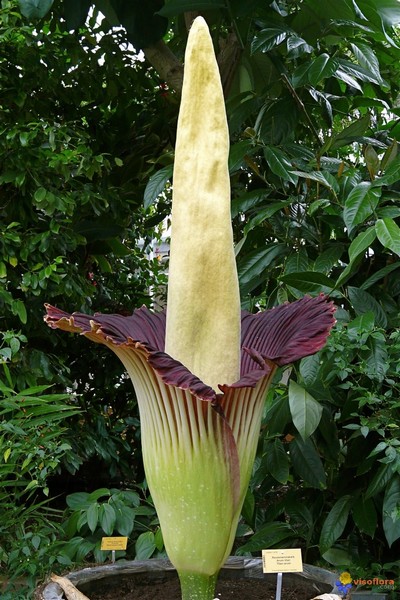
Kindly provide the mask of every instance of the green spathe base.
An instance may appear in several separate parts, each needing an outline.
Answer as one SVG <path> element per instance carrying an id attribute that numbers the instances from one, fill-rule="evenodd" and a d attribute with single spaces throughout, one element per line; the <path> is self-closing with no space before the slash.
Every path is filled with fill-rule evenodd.
<path id="1" fill-rule="evenodd" d="M 183 572 L 178 573 L 181 586 L 182 600 L 213 600 L 218 574 L 210 576 L 193 572 Z"/>

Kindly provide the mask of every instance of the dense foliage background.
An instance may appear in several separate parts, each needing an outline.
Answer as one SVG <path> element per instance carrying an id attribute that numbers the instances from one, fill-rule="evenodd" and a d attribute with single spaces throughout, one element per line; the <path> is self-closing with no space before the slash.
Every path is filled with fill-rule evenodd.
<path id="1" fill-rule="evenodd" d="M 164 264 L 153 255 L 169 216 L 174 141 L 185 43 L 190 21 L 201 12 L 211 27 L 226 97 L 231 137 L 232 212 L 243 306 L 254 311 L 308 294 L 329 293 L 337 305 L 337 326 L 325 350 L 294 365 L 290 372 L 280 373 L 276 387 L 269 394 L 253 480 L 246 500 L 235 549 L 240 555 L 267 547 L 302 546 L 305 560 L 362 575 L 393 575 L 400 565 L 400 402 L 399 398 L 400 192 L 399 132 L 400 6 L 396 0 L 275 1 L 153 0 L 148 2 L 49 0 L 2 0 L 0 15 L 0 306 L 1 401 L 0 406 L 0 564 L 9 579 L 28 575 L 31 580 L 83 560 L 106 560 L 99 547 L 102 534 L 130 535 L 128 556 L 141 558 L 163 553 L 162 538 L 144 481 L 140 451 L 140 429 L 134 393 L 113 356 L 76 338 L 49 331 L 42 322 L 44 301 L 72 310 L 130 313 L 133 308 L 164 297 Z"/>

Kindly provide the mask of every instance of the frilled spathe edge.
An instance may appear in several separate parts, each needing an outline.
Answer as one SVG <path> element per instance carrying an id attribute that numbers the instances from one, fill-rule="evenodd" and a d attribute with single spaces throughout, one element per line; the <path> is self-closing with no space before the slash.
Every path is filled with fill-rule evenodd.
<path id="1" fill-rule="evenodd" d="M 223 395 L 231 388 L 255 387 L 259 380 L 272 372 L 275 365 L 281 366 L 315 353 L 323 347 L 330 330 L 335 322 L 334 316 L 335 306 L 322 294 L 314 299 L 307 296 L 292 303 L 287 303 L 266 311 L 254 314 L 242 311 L 241 328 L 241 376 L 239 380 L 229 385 L 223 382 L 219 386 Z M 71 314 L 46 304 L 45 322 L 51 327 L 82 334 L 94 341 L 111 346 L 116 345 L 145 351 L 149 363 L 165 383 L 189 391 L 195 396 L 202 400 L 216 403 L 220 395 L 186 368 L 183 364 L 164 352 L 166 312 L 153 313 L 145 307 L 135 310 L 131 316 L 96 314 L 92 316 L 81 313 Z"/>

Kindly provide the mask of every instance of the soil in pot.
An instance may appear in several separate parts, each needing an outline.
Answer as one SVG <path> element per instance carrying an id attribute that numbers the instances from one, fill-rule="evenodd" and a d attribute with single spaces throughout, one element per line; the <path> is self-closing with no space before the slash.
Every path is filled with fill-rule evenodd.
<path id="1" fill-rule="evenodd" d="M 179 600 L 181 596 L 178 577 L 175 573 L 171 572 L 160 575 L 144 573 L 118 576 L 90 582 L 79 586 L 80 590 L 92 600 L 113 600 L 117 599 L 132 600 Z M 276 592 L 276 576 L 270 576 L 263 578 L 241 578 L 224 576 L 217 584 L 215 598 L 222 600 L 275 600 Z M 303 579 L 290 574 L 283 575 L 282 600 L 308 600 L 321 593 L 321 586 L 316 587 L 312 581 Z"/>

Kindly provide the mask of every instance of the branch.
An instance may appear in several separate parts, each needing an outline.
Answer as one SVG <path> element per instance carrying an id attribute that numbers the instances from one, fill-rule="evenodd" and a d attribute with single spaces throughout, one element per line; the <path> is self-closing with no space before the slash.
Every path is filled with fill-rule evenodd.
<path id="1" fill-rule="evenodd" d="M 168 86 L 180 94 L 182 89 L 183 77 L 183 66 L 179 60 L 165 43 L 163 40 L 161 40 L 152 46 L 143 49 L 146 58 L 155 69 L 162 80 L 166 82 Z"/>

